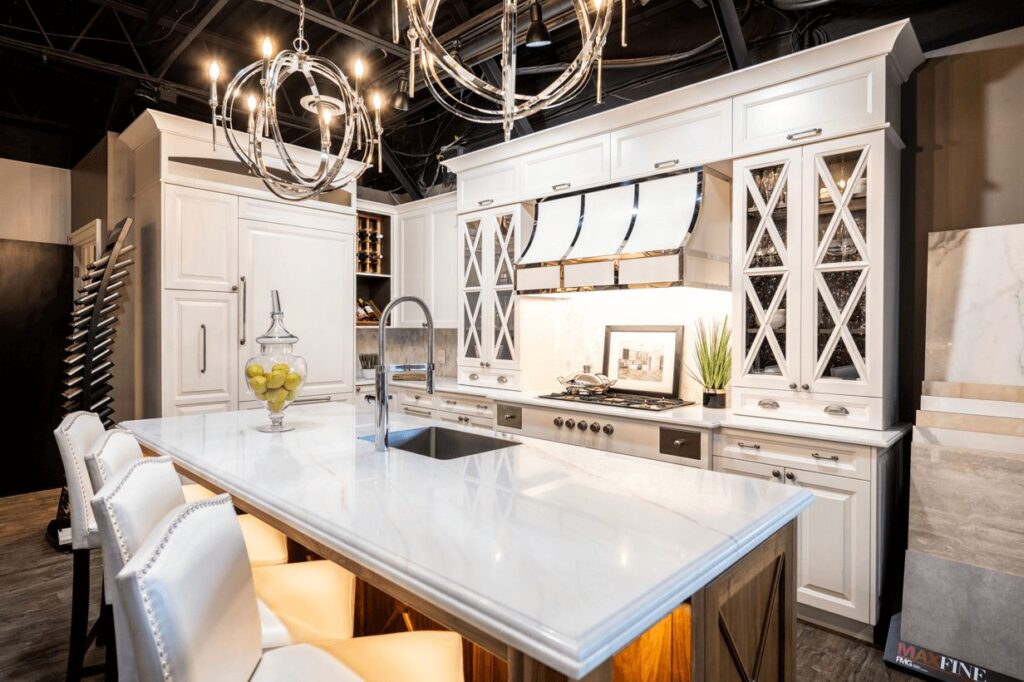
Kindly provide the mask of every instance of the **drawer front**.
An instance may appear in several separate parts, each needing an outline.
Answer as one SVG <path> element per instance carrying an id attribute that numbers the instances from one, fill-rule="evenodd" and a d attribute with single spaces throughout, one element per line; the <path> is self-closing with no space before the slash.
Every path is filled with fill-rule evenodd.
<path id="1" fill-rule="evenodd" d="M 493 430 L 494 426 L 492 419 L 458 414 L 457 413 L 434 410 L 433 417 L 443 422 L 456 425 L 471 426 L 486 429 Z"/>
<path id="2" fill-rule="evenodd" d="M 494 415 L 494 403 L 482 398 L 455 394 L 442 393 L 434 395 L 433 404 L 438 409 L 462 414 L 472 417 L 479 417 L 493 419 Z"/>
<path id="3" fill-rule="evenodd" d="M 885 121 L 885 57 L 871 59 L 741 95 L 733 99 L 734 150 L 737 156 L 828 138 L 883 125 Z"/>
<path id="4" fill-rule="evenodd" d="M 505 164 L 495 164 L 463 173 L 458 178 L 457 188 L 458 196 L 458 207 L 460 211 L 474 210 L 491 206 L 498 206 L 515 200 L 519 192 L 518 162 L 510 162 Z"/>
<path id="5" fill-rule="evenodd" d="M 724 100 L 671 115 L 611 133 L 611 178 L 615 180 L 639 177 L 682 169 L 732 156 L 732 100 Z"/>
<path id="6" fill-rule="evenodd" d="M 428 394 L 424 391 L 401 390 L 394 393 L 398 400 L 400 405 L 404 406 L 417 407 L 423 409 L 429 409 L 435 406 L 436 395 Z"/>
<path id="7" fill-rule="evenodd" d="M 241 198 L 239 202 L 239 218 L 340 232 L 355 233 L 355 217 L 352 215 L 250 198 Z"/>
<path id="8" fill-rule="evenodd" d="M 570 191 L 609 180 L 609 135 L 602 135 L 558 146 L 528 155 L 523 162 L 523 195 L 531 199 L 556 193 Z"/>
<path id="9" fill-rule="evenodd" d="M 402 409 L 402 413 L 406 415 L 424 418 L 435 418 L 434 411 L 425 408 L 419 407 L 404 406 Z"/>
<path id="10" fill-rule="evenodd" d="M 825 441 L 771 435 L 750 431 L 724 429 L 714 438 L 714 456 L 742 460 L 778 468 L 783 467 L 866 480 L 870 479 L 871 465 L 871 448 Z"/>
<path id="11" fill-rule="evenodd" d="M 887 415 L 882 398 L 830 395 L 810 392 L 733 387 L 732 408 L 735 413 L 740 415 L 782 419 L 840 426 L 881 430 L 891 426 L 891 415 Z"/>
<path id="12" fill-rule="evenodd" d="M 489 388 L 512 390 L 520 390 L 521 373 L 517 370 L 483 369 L 470 367 L 459 367 L 458 376 L 458 383 L 462 385 Z"/>

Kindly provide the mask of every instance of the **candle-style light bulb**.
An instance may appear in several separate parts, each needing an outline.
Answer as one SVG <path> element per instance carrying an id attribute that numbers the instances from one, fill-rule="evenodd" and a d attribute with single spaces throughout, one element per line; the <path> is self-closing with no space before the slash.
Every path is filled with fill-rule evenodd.
<path id="1" fill-rule="evenodd" d="M 217 82 L 220 72 L 220 68 L 218 62 L 214 60 L 210 62 L 208 69 L 210 80 L 210 96 L 208 101 L 211 111 L 212 147 L 216 151 L 216 130 L 217 118 L 216 109 L 218 102 Z"/>
<path id="2" fill-rule="evenodd" d="M 333 117 L 333 112 L 328 109 L 323 109 L 322 116 L 323 120 L 326 125 L 330 125 L 332 121 Z"/>
<path id="3" fill-rule="evenodd" d="M 255 112 L 258 103 L 256 98 L 254 95 L 250 94 L 247 99 L 247 103 L 248 109 L 251 113 Z"/>
<path id="4" fill-rule="evenodd" d="M 273 46 L 271 41 L 269 37 L 264 37 L 262 44 L 262 54 L 265 59 L 269 59 L 273 54 Z"/>
<path id="5" fill-rule="evenodd" d="M 361 58 L 356 60 L 354 67 L 355 80 L 356 84 L 356 94 L 359 95 L 360 84 L 362 79 L 365 72 L 365 66 Z"/>
<path id="6" fill-rule="evenodd" d="M 379 112 L 381 108 L 382 104 L 382 100 L 379 92 L 375 92 L 373 96 L 373 105 L 375 109 Z"/>
<path id="7" fill-rule="evenodd" d="M 216 83 L 219 78 L 220 70 L 219 63 L 216 61 L 211 61 L 209 65 L 209 76 L 212 82 Z"/>

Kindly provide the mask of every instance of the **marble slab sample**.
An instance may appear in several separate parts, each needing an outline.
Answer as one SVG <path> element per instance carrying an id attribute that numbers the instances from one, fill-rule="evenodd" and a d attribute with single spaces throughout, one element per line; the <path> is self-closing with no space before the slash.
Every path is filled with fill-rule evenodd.
<path id="1" fill-rule="evenodd" d="M 357 437 L 373 433 L 372 411 L 343 403 L 290 407 L 286 421 L 296 429 L 284 434 L 263 434 L 254 429 L 267 418 L 257 410 L 128 422 L 124 424 L 150 449 L 173 458 L 188 471 L 214 483 L 265 514 L 283 521 L 359 564 L 570 677 L 579 677 L 599 665 L 794 518 L 813 501 L 813 494 L 798 487 L 521 437 L 498 451 L 443 462 L 394 449 L 382 454 Z M 423 426 L 436 422 L 392 413 L 392 430 Z"/>
<path id="2" fill-rule="evenodd" d="M 926 444 L 915 441 L 912 448 L 909 513 L 909 548 L 918 552 L 971 564 L 1024 577 L 1024 457 L 1019 453 L 992 452 L 979 449 Z M 927 640 L 913 640 L 924 644 Z"/>
<path id="3" fill-rule="evenodd" d="M 925 374 L 925 381 L 1024 386 L 1024 224 L 933 233 L 929 236 Z"/>
<path id="4" fill-rule="evenodd" d="M 906 556 L 901 635 L 903 639 L 1013 677 L 1020 677 L 1024 668 L 1024 649 L 1021 645 L 1021 634 L 1024 630 L 1024 613 L 1019 606 L 1024 603 L 1024 578 L 945 558 L 908 550 Z"/>

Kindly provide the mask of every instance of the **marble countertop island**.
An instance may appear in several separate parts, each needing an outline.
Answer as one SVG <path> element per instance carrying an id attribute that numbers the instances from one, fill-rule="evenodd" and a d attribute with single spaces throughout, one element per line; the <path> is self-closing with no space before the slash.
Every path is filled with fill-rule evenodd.
<path id="1" fill-rule="evenodd" d="M 296 430 L 278 435 L 255 431 L 268 417 L 259 410 L 124 422 L 148 449 L 171 456 L 182 469 L 229 492 L 239 501 L 287 524 L 352 561 L 500 641 L 575 679 L 590 672 L 797 516 L 814 498 L 801 488 L 516 436 L 505 449 L 448 461 L 436 460 L 395 449 L 380 454 L 359 437 L 373 433 L 373 414 L 368 408 L 326 403 L 289 408 L 285 422 Z M 429 421 L 392 412 L 391 430 L 430 425 Z"/>

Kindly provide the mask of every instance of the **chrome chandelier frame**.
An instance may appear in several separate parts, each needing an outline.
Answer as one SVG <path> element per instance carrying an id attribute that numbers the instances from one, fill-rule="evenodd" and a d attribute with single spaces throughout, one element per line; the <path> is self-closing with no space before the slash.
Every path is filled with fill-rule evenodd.
<path id="1" fill-rule="evenodd" d="M 237 73 L 227 87 L 218 113 L 217 77 L 219 69 L 215 63 L 210 66 L 211 85 L 210 104 L 213 127 L 213 144 L 216 149 L 216 125 L 220 123 L 232 152 L 277 196 L 288 201 L 301 201 L 344 186 L 358 179 L 373 163 L 375 153 L 378 167 L 382 166 L 380 107 L 380 94 L 374 96 L 375 115 L 372 119 L 359 90 L 361 64 L 357 64 L 356 87 L 352 87 L 342 70 L 331 61 L 308 54 L 309 44 L 304 35 L 305 6 L 300 0 L 298 32 L 290 50 L 283 50 L 273 57 L 269 39 L 264 39 L 262 60 L 252 63 Z M 283 139 L 277 112 L 277 95 L 284 82 L 294 74 L 301 74 L 311 93 L 301 99 L 301 106 L 317 115 L 320 138 L 319 163 L 312 173 L 304 171 L 292 157 Z M 240 97 L 246 100 L 248 115 L 245 147 L 236 137 L 233 117 Z M 274 142 L 273 149 L 284 168 L 270 166 L 264 147 L 268 139 Z M 346 173 L 342 169 L 352 151 L 362 152 L 359 165 Z M 316 78 L 336 88 L 337 96 L 322 94 Z M 340 146 L 335 154 L 331 150 L 336 140 L 340 140 Z M 342 128 L 335 133 L 335 120 Z"/>
<path id="2" fill-rule="evenodd" d="M 414 96 L 417 60 L 425 78 L 425 82 L 432 95 L 445 109 L 469 121 L 502 125 L 506 141 L 510 139 L 514 122 L 542 110 L 558 106 L 573 98 L 585 87 L 596 64 L 597 78 L 597 103 L 602 102 L 602 52 L 609 31 L 615 0 L 591 0 L 594 7 L 592 14 L 586 0 L 572 0 L 581 33 L 582 47 L 576 57 L 554 81 L 534 96 L 516 93 L 516 56 L 518 0 L 503 0 L 501 68 L 501 85 L 494 85 L 477 76 L 444 47 L 433 32 L 433 26 L 441 0 L 406 0 L 409 19 L 408 39 L 410 44 L 409 96 Z M 485 101 L 480 107 L 463 100 L 444 83 L 445 76 L 453 79 L 458 86 Z M 393 0 L 393 38 L 396 43 L 400 40 L 398 24 L 398 0 Z M 625 14 L 626 0 L 621 0 L 623 15 L 622 42 L 625 46 Z"/>

